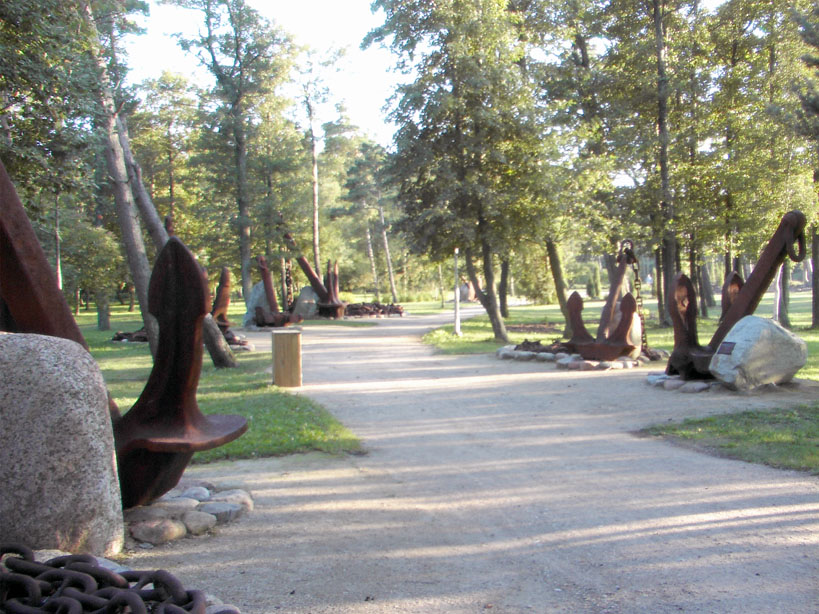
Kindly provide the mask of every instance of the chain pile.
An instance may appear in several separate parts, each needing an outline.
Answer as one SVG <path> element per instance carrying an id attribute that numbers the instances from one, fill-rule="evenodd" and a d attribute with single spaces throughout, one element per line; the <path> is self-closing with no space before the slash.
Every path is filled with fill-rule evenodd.
<path id="1" fill-rule="evenodd" d="M 128 571 L 116 573 L 99 565 L 96 558 L 90 555 L 70 555 L 54 558 L 44 563 L 35 563 L 33 550 L 19 544 L 5 543 L 0 545 L 0 614 L 30 614 L 50 612 L 61 614 L 204 614 L 207 608 L 203 591 L 185 589 L 177 578 L 166 571 Z M 215 614 L 235 613 L 235 609 L 231 607 Z"/>

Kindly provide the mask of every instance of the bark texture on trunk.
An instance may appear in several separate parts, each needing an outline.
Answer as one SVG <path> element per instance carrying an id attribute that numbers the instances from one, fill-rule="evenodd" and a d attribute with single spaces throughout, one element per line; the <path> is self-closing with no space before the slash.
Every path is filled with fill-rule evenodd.
<path id="1" fill-rule="evenodd" d="M 510 264 L 508 257 L 501 262 L 501 276 L 498 286 L 498 290 L 500 305 L 500 312 L 503 318 L 509 318 L 508 297 L 509 274 Z"/>
<path id="2" fill-rule="evenodd" d="M 501 315 L 496 291 L 494 285 L 494 272 L 492 268 L 492 255 L 488 241 L 482 241 L 483 271 L 486 281 L 485 288 L 481 287 L 471 252 L 471 250 L 465 250 L 465 262 L 468 275 L 475 288 L 476 296 L 487 313 L 492 327 L 495 340 L 505 342 L 509 341 L 507 332 Z"/>
<path id="3" fill-rule="evenodd" d="M 387 227 L 383 207 L 380 203 L 378 209 L 380 218 L 381 232 L 388 272 L 391 293 L 393 303 L 398 303 L 398 299 L 393 266 L 387 233 Z"/>
<path id="4" fill-rule="evenodd" d="M 203 320 L 203 338 L 206 347 L 216 368 L 234 368 L 238 366 L 237 360 L 225 338 L 211 314 L 207 314 Z"/>
<path id="5" fill-rule="evenodd" d="M 811 243 L 811 254 L 812 272 L 811 279 L 812 301 L 812 328 L 819 328 L 819 230 L 815 224 L 812 228 Z"/>
<path id="6" fill-rule="evenodd" d="M 547 250 L 548 259 L 554 282 L 558 301 L 561 312 L 564 318 L 565 324 L 563 335 L 567 338 L 571 338 L 573 332 L 571 328 L 568 312 L 566 291 L 567 289 L 561 261 L 557 244 L 551 238 L 547 238 L 545 242 Z M 610 279 L 613 279 L 611 272 Z"/>
<path id="7" fill-rule="evenodd" d="M 372 240 L 369 222 L 366 225 L 366 237 L 367 253 L 371 268 L 371 271 L 373 276 L 374 290 L 375 297 L 377 302 L 380 302 L 380 287 L 379 278 L 373 251 Z"/>

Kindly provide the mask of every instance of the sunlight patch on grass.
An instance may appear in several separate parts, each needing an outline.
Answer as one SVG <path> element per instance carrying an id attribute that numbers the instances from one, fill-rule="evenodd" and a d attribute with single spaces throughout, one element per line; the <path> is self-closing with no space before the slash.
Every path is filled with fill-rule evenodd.
<path id="1" fill-rule="evenodd" d="M 707 418 L 686 420 L 679 424 L 662 424 L 645 429 L 644 433 L 667 438 L 702 451 L 749 462 L 764 464 L 777 468 L 798 470 L 819 474 L 819 406 L 804 406 L 798 408 L 743 412 L 713 416 Z"/>
<path id="2" fill-rule="evenodd" d="M 304 397 L 293 395 L 272 385 L 272 376 L 266 371 L 271 365 L 269 353 L 237 353 L 239 365 L 237 369 L 216 369 L 205 351 L 197 395 L 198 405 L 204 414 L 240 414 L 248 420 L 249 430 L 239 438 L 223 446 L 195 454 L 192 462 L 208 462 L 219 460 L 273 456 L 315 450 L 336 454 L 360 451 L 360 441 L 324 408 Z M 96 331 L 96 315 L 84 314 L 77 318 L 92 354 L 98 362 L 113 399 L 124 413 L 135 403 L 150 374 L 152 362 L 147 344 L 118 343 L 111 341 L 115 329 L 130 332 L 141 329 L 141 321 L 118 306 L 112 308 L 112 331 Z M 349 325 L 362 325 L 352 321 Z"/>

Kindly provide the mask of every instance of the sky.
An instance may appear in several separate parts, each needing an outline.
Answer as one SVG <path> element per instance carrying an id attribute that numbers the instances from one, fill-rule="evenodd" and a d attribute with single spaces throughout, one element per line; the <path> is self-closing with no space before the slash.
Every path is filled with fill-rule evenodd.
<path id="1" fill-rule="evenodd" d="M 382 23 L 382 17 L 370 11 L 371 0 L 247 0 L 249 5 L 291 35 L 297 44 L 314 49 L 319 55 L 331 49 L 346 48 L 347 52 L 335 74 L 328 75 L 325 81 L 330 90 L 330 103 L 318 123 L 336 119 L 335 103 L 343 103 L 350 121 L 377 142 L 387 147 L 391 144 L 394 126 L 386 120 L 383 108 L 403 76 L 393 71 L 394 56 L 387 50 L 375 44 L 363 52 L 359 46 L 366 33 Z M 211 78 L 194 57 L 182 51 L 172 35 L 181 31 L 188 36 L 195 34 L 201 26 L 202 18 L 199 12 L 158 4 L 150 0 L 150 18 L 140 21 L 146 31 L 143 35 L 131 37 L 127 43 L 128 63 L 131 69 L 129 80 L 134 83 L 159 77 L 164 70 L 181 73 L 200 85 L 211 83 Z"/>

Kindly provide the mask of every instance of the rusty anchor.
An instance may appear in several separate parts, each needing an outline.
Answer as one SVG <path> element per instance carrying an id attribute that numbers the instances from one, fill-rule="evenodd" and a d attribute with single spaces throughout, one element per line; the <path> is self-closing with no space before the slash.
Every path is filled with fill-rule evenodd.
<path id="1" fill-rule="evenodd" d="M 149 286 L 149 310 L 159 321 L 160 334 L 157 355 L 147 383 L 137 403 L 113 425 L 124 508 L 148 502 L 162 495 L 176 485 L 194 452 L 214 448 L 236 439 L 248 429 L 246 418 L 236 415 L 202 415 L 196 401 L 196 394 L 203 356 L 202 321 L 208 310 L 208 291 L 203 273 L 193 256 L 178 238 L 171 237 L 158 255 Z"/>
<path id="2" fill-rule="evenodd" d="M 798 262 L 805 258 L 805 234 L 806 218 L 801 211 L 791 211 L 784 215 L 777 229 L 761 254 L 757 263 L 747 280 L 743 283 L 738 273 L 732 272 L 726 278 L 722 293 L 722 315 L 717 329 L 707 345 L 699 345 L 696 327 L 697 309 L 697 297 L 693 284 L 685 274 L 679 273 L 673 282 L 668 301 L 668 308 L 674 328 L 674 347 L 666 367 L 666 373 L 670 375 L 678 374 L 684 379 L 709 379 L 713 377 L 709 370 L 711 359 L 715 352 L 719 352 L 721 343 L 729 331 L 742 317 L 753 314 L 786 257 Z"/>
<path id="3" fill-rule="evenodd" d="M 202 320 L 207 310 L 207 288 L 203 273 L 190 253 L 178 239 L 171 238 L 160 253 L 149 285 L 149 309 L 160 321 L 160 341 L 157 356 L 147 384 L 137 403 L 123 418 L 113 401 L 109 401 L 109 411 L 114 430 L 123 506 L 129 507 L 150 501 L 175 486 L 194 452 L 219 446 L 241 436 L 248 427 L 242 416 L 204 416 L 199 410 L 195 397 L 202 361 Z M 87 349 L 87 345 L 56 282 L 56 278 L 36 237 L 11 180 L 0 161 L 0 330 L 49 335 L 73 340 Z"/>
<path id="4" fill-rule="evenodd" d="M 338 319 L 345 315 L 346 305 L 339 299 L 339 271 L 337 261 L 333 266 L 328 259 L 327 270 L 323 283 L 303 254 L 296 258 L 297 262 L 307 278 L 311 287 L 318 297 L 317 306 L 319 315 L 326 317 Z M 283 237 L 288 248 L 295 253 L 301 253 L 290 233 L 285 233 Z"/>
<path id="5" fill-rule="evenodd" d="M 228 310 L 230 302 L 231 280 L 230 268 L 226 267 L 222 267 L 211 310 L 211 315 L 224 335 L 233 324 L 228 319 Z"/>
<path id="6" fill-rule="evenodd" d="M 639 280 L 638 262 L 633 250 L 634 246 L 632 240 L 624 240 L 621 244 L 620 251 L 617 257 L 617 267 L 606 302 L 601 313 L 601 317 L 596 337 L 592 337 L 586 328 L 582 318 L 583 300 L 578 292 L 573 292 L 566 304 L 573 335 L 566 345 L 585 359 L 606 361 L 615 359 L 621 356 L 638 356 L 641 349 L 640 345 L 635 345 L 632 339 L 635 322 L 635 313 L 639 315 L 637 301 L 629 291 L 625 293 L 619 303 L 619 320 L 617 319 L 618 297 L 623 293 L 627 269 L 630 265 L 635 271 L 635 275 Z"/>
<path id="7" fill-rule="evenodd" d="M 260 271 L 266 298 L 270 308 L 269 310 L 257 305 L 255 312 L 255 321 L 258 326 L 285 327 L 302 321 L 302 317 L 292 312 L 280 312 L 278 303 L 272 282 L 272 278 L 266 260 L 263 256 L 257 256 L 257 264 Z"/>

